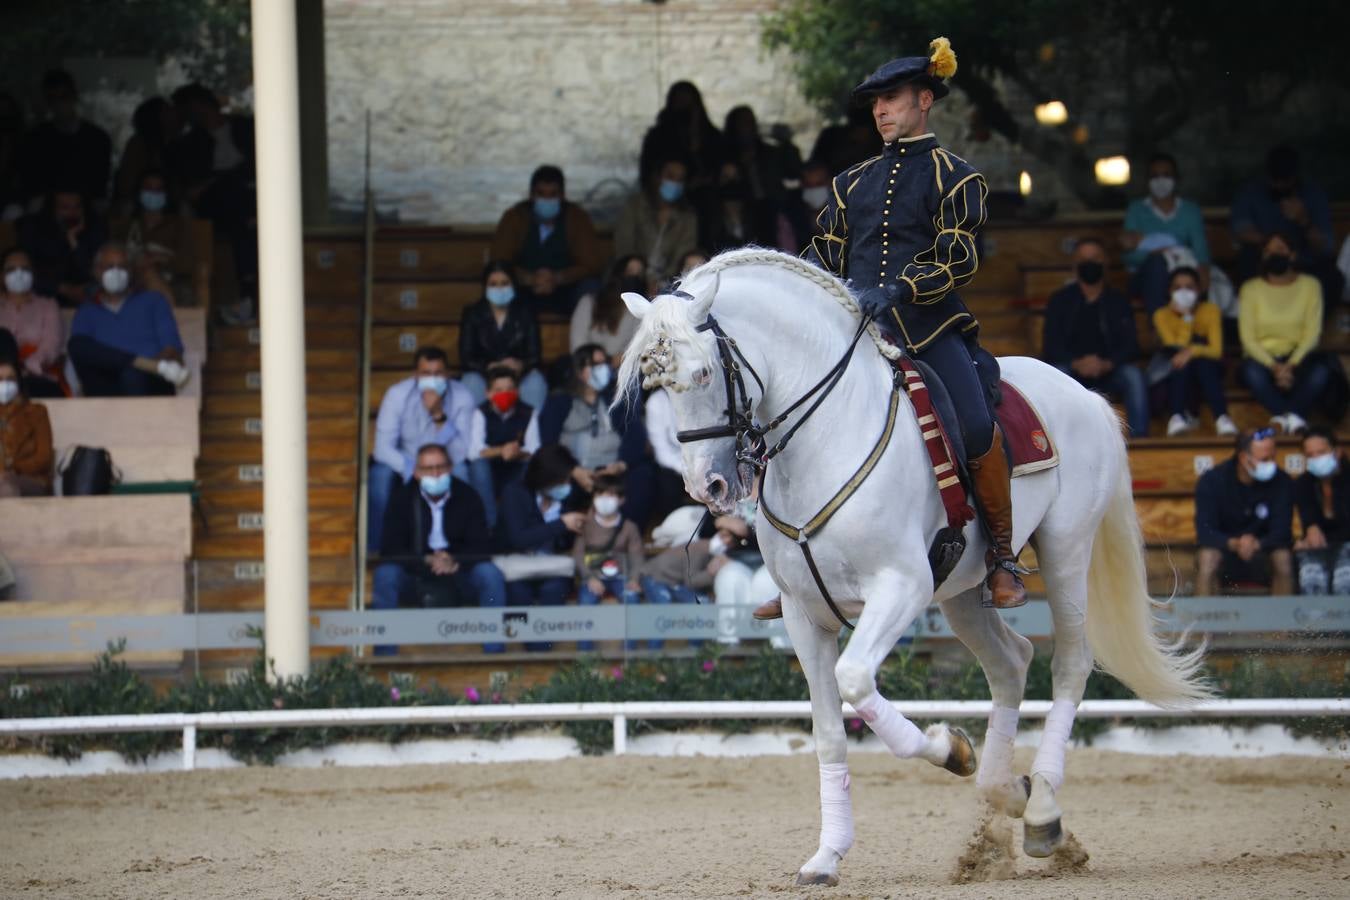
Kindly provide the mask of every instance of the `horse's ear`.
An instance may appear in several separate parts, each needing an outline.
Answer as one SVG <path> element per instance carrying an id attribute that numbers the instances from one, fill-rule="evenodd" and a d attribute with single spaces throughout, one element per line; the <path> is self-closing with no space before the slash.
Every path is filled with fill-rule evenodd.
<path id="1" fill-rule="evenodd" d="M 695 324 L 700 324 L 706 320 L 720 285 L 720 271 L 714 275 L 714 280 L 709 287 L 699 293 L 692 302 L 690 306 L 690 318 Z"/>
<path id="2" fill-rule="evenodd" d="M 641 320 L 645 315 L 650 307 L 650 302 L 640 294 L 633 292 L 624 292 L 621 296 L 628 310 L 636 319 Z"/>

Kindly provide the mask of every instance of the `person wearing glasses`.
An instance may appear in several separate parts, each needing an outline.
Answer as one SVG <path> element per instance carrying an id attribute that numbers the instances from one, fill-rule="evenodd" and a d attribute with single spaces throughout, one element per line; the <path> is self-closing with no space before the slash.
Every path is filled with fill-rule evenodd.
<path id="1" fill-rule="evenodd" d="M 1293 481 L 1276 463 L 1275 428 L 1242 431 L 1237 438 L 1234 456 L 1203 474 L 1197 484 L 1195 499 L 1195 527 L 1198 545 L 1195 595 L 1212 596 L 1219 593 L 1220 582 L 1269 582 L 1272 594 L 1285 597 L 1293 593 L 1292 539 Z"/>

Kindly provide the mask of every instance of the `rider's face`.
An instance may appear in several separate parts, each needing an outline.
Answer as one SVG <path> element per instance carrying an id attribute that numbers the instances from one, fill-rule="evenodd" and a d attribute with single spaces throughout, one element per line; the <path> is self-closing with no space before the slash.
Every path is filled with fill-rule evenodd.
<path id="1" fill-rule="evenodd" d="M 912 84 L 904 84 L 876 95 L 872 98 L 872 114 L 878 131 L 884 142 L 889 143 L 901 138 L 911 137 L 927 131 L 927 115 L 933 101 L 932 91 L 926 88 L 921 89 Z"/>

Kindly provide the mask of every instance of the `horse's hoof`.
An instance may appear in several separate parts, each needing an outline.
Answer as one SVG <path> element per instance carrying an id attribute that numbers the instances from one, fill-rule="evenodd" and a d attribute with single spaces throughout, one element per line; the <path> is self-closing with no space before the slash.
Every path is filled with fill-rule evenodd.
<path id="1" fill-rule="evenodd" d="M 796 885 L 800 886 L 821 885 L 833 887 L 838 885 L 840 880 L 838 874 L 829 872 L 809 873 L 805 871 L 800 871 L 796 878 Z"/>
<path id="2" fill-rule="evenodd" d="M 950 748 L 942 767 L 961 777 L 967 777 L 974 774 L 977 768 L 976 754 L 973 743 L 966 732 L 958 727 L 949 727 L 948 731 Z"/>
<path id="3" fill-rule="evenodd" d="M 1030 777 L 1025 775 L 1015 779 L 1005 795 L 1004 813 L 1011 818 L 1022 818 L 1031 794 L 1031 782 Z"/>
<path id="4" fill-rule="evenodd" d="M 1024 835 L 1023 848 L 1026 855 L 1036 858 L 1046 858 L 1051 856 L 1054 852 L 1064 841 L 1064 836 L 1060 818 L 1056 818 L 1042 825 L 1034 825 L 1028 822 L 1024 822 Z"/>

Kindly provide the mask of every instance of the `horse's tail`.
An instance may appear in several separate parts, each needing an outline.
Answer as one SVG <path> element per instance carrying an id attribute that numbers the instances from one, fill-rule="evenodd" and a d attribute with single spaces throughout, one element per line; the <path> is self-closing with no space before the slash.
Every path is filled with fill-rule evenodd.
<path id="1" fill-rule="evenodd" d="M 1152 600 L 1148 593 L 1142 535 L 1135 509 L 1125 440 L 1117 435 L 1113 447 L 1119 473 L 1108 508 L 1095 536 L 1089 570 L 1086 633 L 1097 664 L 1145 700 L 1163 707 L 1184 707 L 1213 696 L 1213 690 L 1200 673 L 1204 652 L 1203 643 L 1188 652 L 1182 648 L 1185 636 L 1172 645 L 1159 638 Z M 1104 399 L 1100 403 L 1113 431 L 1120 435 L 1120 421 Z"/>

